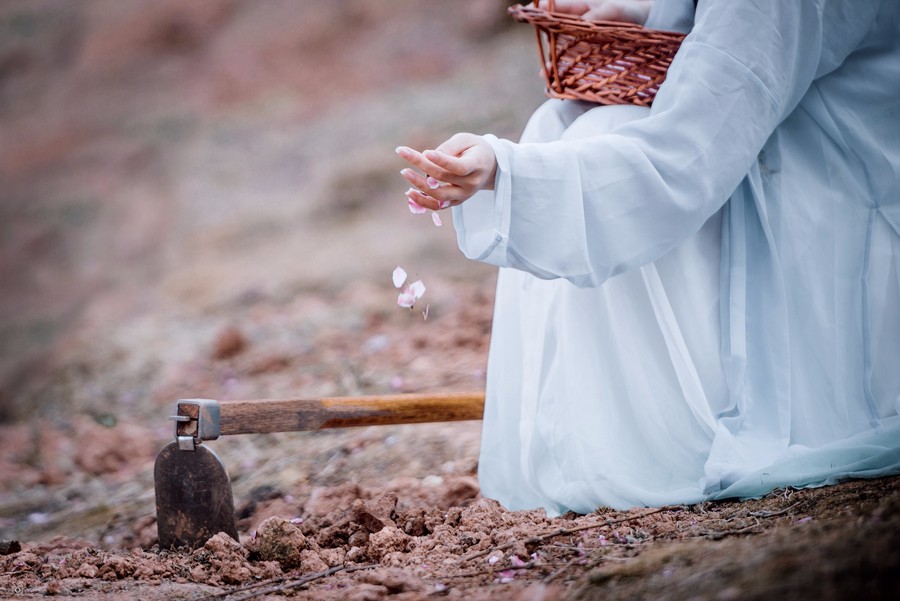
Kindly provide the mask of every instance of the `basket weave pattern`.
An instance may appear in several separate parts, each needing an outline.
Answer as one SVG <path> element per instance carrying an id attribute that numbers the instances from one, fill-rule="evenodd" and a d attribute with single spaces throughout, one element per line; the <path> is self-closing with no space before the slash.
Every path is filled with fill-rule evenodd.
<path id="1" fill-rule="evenodd" d="M 510 7 L 509 12 L 515 20 L 529 23 L 535 27 L 548 96 L 567 99 L 584 100 L 601 104 L 632 104 L 642 106 L 650 106 L 683 39 L 685 34 L 648 29 L 635 24 L 605 21 L 589 21 L 573 15 L 553 11 L 554 3 L 550 0 L 549 10 L 533 5 L 518 5 Z M 548 42 L 545 50 L 544 37 Z"/>

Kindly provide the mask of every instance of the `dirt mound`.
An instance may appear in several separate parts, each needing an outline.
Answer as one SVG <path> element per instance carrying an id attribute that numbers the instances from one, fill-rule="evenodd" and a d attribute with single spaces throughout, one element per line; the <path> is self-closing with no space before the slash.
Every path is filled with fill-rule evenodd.
<path id="1" fill-rule="evenodd" d="M 509 512 L 490 499 L 472 499 L 460 506 L 406 505 L 394 491 L 373 493 L 344 486 L 318 490 L 310 506 L 320 508 L 325 499 L 342 500 L 325 514 L 297 518 L 269 517 L 241 544 L 220 533 L 196 551 L 101 551 L 78 539 L 56 539 L 45 544 L 31 545 L 0 560 L 0 591 L 25 596 L 45 594 L 74 595 L 91 590 L 96 598 L 112 598 L 124 591 L 140 590 L 146 600 L 173 594 L 233 599 L 265 598 L 408 600 L 433 598 L 519 600 L 568 598 L 574 600 L 651 598 L 684 599 L 850 598 L 893 599 L 900 590 L 900 478 L 853 482 L 822 489 L 780 491 L 758 501 L 716 503 L 622 512 L 608 510 L 585 516 L 568 515 L 550 520 L 542 511 Z"/>

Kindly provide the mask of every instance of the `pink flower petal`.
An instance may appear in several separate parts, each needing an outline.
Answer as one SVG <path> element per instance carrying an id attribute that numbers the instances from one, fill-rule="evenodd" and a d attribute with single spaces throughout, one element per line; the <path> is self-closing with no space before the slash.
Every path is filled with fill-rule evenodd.
<path id="1" fill-rule="evenodd" d="M 514 567 L 520 568 L 528 564 L 526 562 L 522 560 L 517 556 L 516 555 L 512 555 L 510 559 L 510 564 Z"/>
<path id="2" fill-rule="evenodd" d="M 432 220 L 435 226 L 440 227 L 442 226 L 442 221 L 440 215 L 436 212 L 432 212 L 431 214 Z"/>
<path id="3" fill-rule="evenodd" d="M 405 286 L 403 290 L 398 296 L 397 304 L 402 307 L 407 308 L 412 308 L 417 300 L 423 296 L 426 290 L 424 285 L 420 279 L 414 282 Z"/>
<path id="4" fill-rule="evenodd" d="M 392 278 L 393 284 L 395 288 L 400 288 L 407 279 L 407 272 L 399 266 L 392 272 Z"/>
<path id="5" fill-rule="evenodd" d="M 429 188 L 433 190 L 438 188 L 440 186 L 440 182 L 434 178 L 430 176 L 426 176 L 426 184 L 427 184 Z"/>
<path id="6" fill-rule="evenodd" d="M 425 286 L 421 280 L 417 280 L 409 285 L 407 289 L 414 297 L 416 300 L 420 298 L 424 295 L 426 289 Z"/>
<path id="7" fill-rule="evenodd" d="M 444 200 L 440 201 L 439 202 L 440 209 L 444 209 L 450 206 L 450 201 Z"/>
<path id="8" fill-rule="evenodd" d="M 427 210 L 426 208 L 420 205 L 414 201 L 410 198 L 408 201 L 408 207 L 411 213 L 416 214 L 424 214 Z"/>
<path id="9" fill-rule="evenodd" d="M 416 297 L 406 289 L 398 295 L 397 304 L 402 307 L 407 308 L 411 308 L 415 305 Z"/>
<path id="10" fill-rule="evenodd" d="M 498 573 L 499 578 L 498 580 L 500 584 L 505 584 L 511 582 L 515 579 L 516 573 L 514 570 L 506 570 Z"/>

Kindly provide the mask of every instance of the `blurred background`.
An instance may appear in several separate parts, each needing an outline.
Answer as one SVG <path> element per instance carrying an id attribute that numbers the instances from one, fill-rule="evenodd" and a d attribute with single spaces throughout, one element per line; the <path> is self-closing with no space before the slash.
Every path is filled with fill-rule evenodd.
<path id="1" fill-rule="evenodd" d="M 176 398 L 268 398 L 483 388 L 495 272 L 460 256 L 448 212 L 441 228 L 407 210 L 396 145 L 431 148 L 458 130 L 516 138 L 529 114 L 543 99 L 533 32 L 507 18 L 505 0 L 4 0 L 0 5 L 0 538 L 40 539 L 63 533 L 109 544 L 150 543 L 153 508 L 152 461 L 158 449 L 172 438 L 171 414 Z M 295 500 L 286 511 L 300 512 L 310 487 L 389 476 L 473 475 L 480 426 L 469 424 L 312 434 L 233 437 L 216 443 L 234 478 L 236 502 L 265 486 Z M 398 265 L 426 283 L 427 293 L 413 312 L 398 308 L 390 272 Z"/>

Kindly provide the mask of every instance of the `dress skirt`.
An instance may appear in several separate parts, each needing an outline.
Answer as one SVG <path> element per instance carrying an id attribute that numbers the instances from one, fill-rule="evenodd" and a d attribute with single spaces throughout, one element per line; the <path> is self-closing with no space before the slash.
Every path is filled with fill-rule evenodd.
<path id="1" fill-rule="evenodd" d="M 543 507 L 551 514 L 594 511 L 599 505 L 619 508 L 700 502 L 704 499 L 759 496 L 779 486 L 815 486 L 847 478 L 897 473 L 900 466 L 898 399 L 871 408 L 865 398 L 828 399 L 806 394 L 782 394 L 761 389 L 747 395 L 735 390 L 736 370 L 734 333 L 753 327 L 734 323 L 753 317 L 737 293 L 754 276 L 741 273 L 740 230 L 747 215 L 737 209 L 740 197 L 715 212 L 692 236 L 658 259 L 613 275 L 598 285 L 578 285 L 569 280 L 506 267 L 499 271 L 491 345 L 479 475 L 483 493 L 512 509 Z M 519 144 L 580 140 L 603 134 L 627 122 L 644 118 L 648 109 L 629 106 L 600 107 L 580 102 L 551 100 L 534 113 Z M 873 224 L 868 290 L 883 297 L 867 300 L 874 308 L 900 299 L 897 234 L 887 223 Z M 482 192 L 455 211 L 454 220 L 465 252 L 470 229 L 492 211 L 493 192 Z M 881 339 L 875 369 L 887 373 L 893 360 L 900 368 L 900 336 Z M 789 347 L 770 349 L 773 363 L 784 362 L 771 378 L 776 384 L 785 372 L 790 383 L 791 358 L 797 354 Z M 880 330 L 900 333 L 896 306 L 871 316 Z M 779 300 L 771 306 L 776 313 L 784 309 Z M 883 385 L 899 390 L 895 381 Z M 776 332 L 772 344 L 781 344 Z"/>

